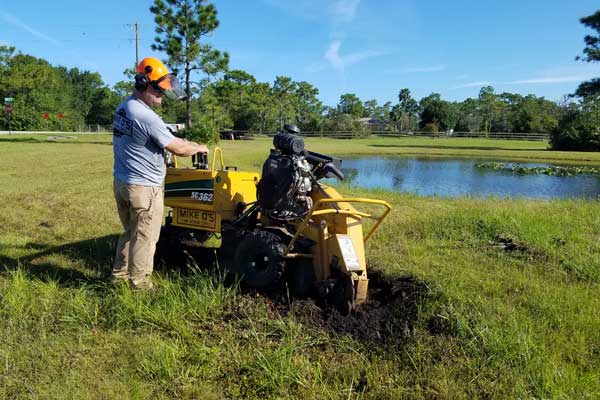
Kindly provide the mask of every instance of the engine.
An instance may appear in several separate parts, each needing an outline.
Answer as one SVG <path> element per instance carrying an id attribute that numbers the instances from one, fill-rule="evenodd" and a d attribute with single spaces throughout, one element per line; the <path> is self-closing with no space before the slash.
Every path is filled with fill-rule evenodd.
<path id="1" fill-rule="evenodd" d="M 274 143 L 276 148 L 272 149 L 268 158 L 263 165 L 262 176 L 257 189 L 257 197 L 259 205 L 264 213 L 272 219 L 279 220 L 289 220 L 304 216 L 312 206 L 312 200 L 309 193 L 312 189 L 314 178 L 311 171 L 311 166 L 303 155 L 304 143 L 302 138 L 288 133 L 275 135 Z"/>
<path id="2" fill-rule="evenodd" d="M 286 132 L 278 133 L 274 138 L 273 142 L 275 149 L 272 149 L 268 158 L 263 165 L 262 176 L 257 188 L 257 201 L 262 210 L 270 219 L 285 221 L 305 216 L 310 210 L 313 204 L 310 192 L 318 187 L 318 179 L 325 177 L 336 177 L 343 180 L 343 175 L 339 169 L 341 165 L 341 160 L 304 150 L 304 140 L 293 133 L 298 133 L 297 127 L 285 125 Z"/>

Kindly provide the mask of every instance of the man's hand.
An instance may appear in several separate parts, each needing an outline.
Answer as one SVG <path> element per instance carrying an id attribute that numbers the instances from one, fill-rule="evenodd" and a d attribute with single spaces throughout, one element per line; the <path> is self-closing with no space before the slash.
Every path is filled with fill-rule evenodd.
<path id="1" fill-rule="evenodd" d="M 207 146 L 203 144 L 201 144 L 195 143 L 196 146 L 198 150 L 197 149 L 197 153 L 203 153 L 208 154 L 209 152 L 209 150 Z"/>
<path id="2" fill-rule="evenodd" d="M 166 147 L 166 149 L 178 156 L 190 156 L 199 153 L 204 153 L 208 154 L 209 151 L 207 146 L 203 144 L 200 144 L 175 137 Z"/>

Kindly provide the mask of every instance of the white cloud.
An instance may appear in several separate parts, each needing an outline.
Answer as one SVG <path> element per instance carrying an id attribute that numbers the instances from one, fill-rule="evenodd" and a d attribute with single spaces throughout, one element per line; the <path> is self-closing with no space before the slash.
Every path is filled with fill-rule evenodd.
<path id="1" fill-rule="evenodd" d="M 570 62 L 572 63 L 556 66 L 554 66 L 532 73 L 533 76 L 541 78 L 563 77 L 584 75 L 595 76 L 599 76 L 600 71 L 596 63 L 585 63 L 574 61 Z"/>
<path id="2" fill-rule="evenodd" d="M 472 82 L 459 85 L 453 87 L 450 89 L 455 89 L 466 88 L 475 87 L 486 86 L 494 84 L 493 82 L 487 81 L 480 81 L 476 82 Z"/>
<path id="3" fill-rule="evenodd" d="M 16 17 L 10 14 L 4 12 L 0 12 L 0 17 L 8 23 L 28 32 L 38 38 L 51 43 L 58 47 L 62 47 L 63 43 L 35 29 L 26 24 L 22 21 Z"/>
<path id="4" fill-rule="evenodd" d="M 65 47 L 62 41 L 60 41 L 33 28 L 15 16 L 5 12 L 0 11 L 0 19 L 2 19 L 8 23 L 21 29 L 28 32 L 34 36 L 40 39 L 50 43 L 58 47 Z M 97 64 L 88 60 L 75 51 L 67 50 L 66 54 L 70 55 L 80 66 L 83 65 L 92 70 L 98 69 Z M 2 41 L 0 39 L 0 45 L 2 45 Z"/>
<path id="5" fill-rule="evenodd" d="M 378 51 L 370 50 L 343 55 L 340 54 L 341 40 L 333 40 L 331 43 L 324 56 L 325 60 L 337 71 L 343 74 L 346 68 L 357 63 L 369 58 L 382 55 L 384 53 Z"/>
<path id="6" fill-rule="evenodd" d="M 521 85 L 542 84 L 552 84 L 576 82 L 581 82 L 592 79 L 598 76 L 598 73 L 582 73 L 584 74 L 555 76 L 544 76 L 518 80 L 508 81 L 486 81 L 472 82 L 452 87 L 451 89 L 457 89 L 475 87 L 485 86 L 489 85 L 496 86 Z"/>
<path id="7" fill-rule="evenodd" d="M 292 1 L 262 0 L 265 3 L 295 17 L 298 17 L 322 21 L 332 25 L 329 34 L 330 43 L 324 55 L 322 60 L 313 62 L 307 67 L 307 71 L 313 73 L 321 71 L 330 66 L 342 76 L 348 67 L 369 58 L 384 54 L 378 51 L 370 50 L 348 54 L 340 54 L 340 50 L 342 43 L 346 36 L 345 27 L 355 19 L 360 2 L 360 0 L 296 0 Z"/>
<path id="8" fill-rule="evenodd" d="M 340 55 L 339 54 L 339 49 L 342 43 L 338 40 L 336 40 L 331 43 L 324 56 L 324 57 L 335 69 L 344 71 L 344 64 Z"/>
<path id="9" fill-rule="evenodd" d="M 498 84 L 507 85 L 532 84 L 550 84 L 557 83 L 580 82 L 594 78 L 594 75 L 585 74 L 583 75 L 561 76 L 547 77 L 543 77 L 520 80 L 511 81 L 507 82 L 501 82 Z"/>

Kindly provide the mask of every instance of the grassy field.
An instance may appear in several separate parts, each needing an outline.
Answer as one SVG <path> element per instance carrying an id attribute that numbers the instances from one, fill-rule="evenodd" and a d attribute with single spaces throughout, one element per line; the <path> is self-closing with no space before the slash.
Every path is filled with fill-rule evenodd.
<path id="1" fill-rule="evenodd" d="M 371 305 L 372 324 L 349 330 L 345 327 L 369 320 L 369 316 L 342 317 L 320 311 L 304 301 L 288 305 L 227 285 L 219 275 L 195 268 L 180 272 L 161 271 L 155 276 L 160 289 L 150 295 L 108 285 L 102 279 L 110 269 L 119 228 L 112 192 L 112 149 L 108 135 L 49 140 L 45 136 L 0 136 L 0 333 L 0 399 L 159 399 L 182 398 L 207 399 L 394 399 L 405 398 L 468 399 L 475 398 L 600 399 L 600 202 L 579 200 L 550 201 L 421 197 L 397 193 L 343 188 L 343 194 L 386 199 L 395 210 L 366 249 L 376 277 L 390 283 L 392 299 Z M 403 154 L 485 157 L 510 160 L 547 160 L 599 165 L 600 153 L 550 152 L 544 143 L 476 139 L 378 138 L 357 140 L 307 139 L 309 149 L 330 154 Z M 258 171 L 271 144 L 267 139 L 222 143 L 227 164 Z M 388 321 L 375 321 L 383 310 Z"/>

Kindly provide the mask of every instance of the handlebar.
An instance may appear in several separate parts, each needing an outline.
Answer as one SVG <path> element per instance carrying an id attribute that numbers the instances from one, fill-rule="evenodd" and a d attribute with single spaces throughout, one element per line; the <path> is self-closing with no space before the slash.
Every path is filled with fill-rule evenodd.
<path id="1" fill-rule="evenodd" d="M 375 232 L 385 218 L 390 212 L 392 208 L 387 202 L 380 200 L 361 198 L 323 198 L 316 201 L 298 228 L 294 236 L 284 251 L 284 255 L 287 255 L 298 238 L 308 226 L 311 219 L 310 217 L 327 214 L 338 214 L 347 215 L 358 219 L 363 218 L 368 218 L 373 219 L 376 221 L 367 234 L 363 237 L 363 241 L 365 244 Z M 320 210 L 319 209 L 323 204 L 327 204 L 342 203 L 340 202 L 351 203 L 356 203 L 373 204 L 383 206 L 385 209 L 383 213 L 379 216 L 374 216 L 370 214 L 361 212 L 354 210 L 340 210 L 336 208 L 328 208 Z"/>
<path id="2" fill-rule="evenodd" d="M 197 153 L 191 156 L 192 166 L 198 169 L 208 170 L 215 171 L 217 154 L 219 155 L 219 159 L 221 166 L 221 170 L 225 169 L 223 158 L 222 151 L 219 147 L 215 147 L 212 158 L 212 161 L 209 167 L 208 158 L 208 153 Z"/>
<path id="3" fill-rule="evenodd" d="M 192 156 L 192 164 L 195 168 L 200 169 L 205 169 L 205 170 L 209 169 L 208 166 L 208 154 L 206 153 L 197 153 L 193 155 Z"/>

